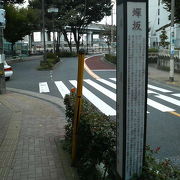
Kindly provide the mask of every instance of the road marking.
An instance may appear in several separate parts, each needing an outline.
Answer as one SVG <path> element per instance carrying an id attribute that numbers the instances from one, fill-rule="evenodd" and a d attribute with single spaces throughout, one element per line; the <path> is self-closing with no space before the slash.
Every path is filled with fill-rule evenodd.
<path id="1" fill-rule="evenodd" d="M 95 95 L 92 93 L 87 89 L 83 86 L 83 95 L 93 104 L 97 107 L 100 111 L 109 116 L 115 116 L 116 114 L 116 110 L 115 110 L 99 98 Z M 77 88 L 77 81 L 75 80 L 70 80 L 70 82 L 73 86 Z"/>
<path id="2" fill-rule="evenodd" d="M 69 90 L 62 81 L 55 81 L 55 83 L 57 87 L 63 98 L 64 98 L 66 94 L 70 94 L 70 91 Z"/>
<path id="3" fill-rule="evenodd" d="M 175 110 L 166 106 L 152 100 L 148 98 L 147 100 L 147 104 L 150 106 L 163 112 L 170 112 L 175 111 Z"/>
<path id="4" fill-rule="evenodd" d="M 89 59 L 87 58 L 85 59 L 84 64 L 84 68 L 90 76 L 91 76 L 96 79 L 101 78 L 99 76 L 95 74 L 92 70 L 89 70 L 91 69 L 87 66 L 85 60 L 86 62 L 86 59 Z"/>
<path id="5" fill-rule="evenodd" d="M 167 93 L 171 92 L 173 91 L 171 91 L 161 88 L 151 85 L 148 84 L 148 88 L 156 90 Z"/>
<path id="6" fill-rule="evenodd" d="M 154 96 L 157 97 L 161 99 L 176 105 L 179 106 L 180 106 L 180 101 L 170 97 L 163 95 L 159 94 L 159 95 Z"/>
<path id="7" fill-rule="evenodd" d="M 117 71 L 114 69 L 98 69 L 100 70 L 97 69 L 95 70 L 91 70 L 94 72 L 109 71 Z"/>
<path id="8" fill-rule="evenodd" d="M 175 93 L 177 94 L 172 94 L 173 96 L 180 97 L 180 93 Z"/>
<path id="9" fill-rule="evenodd" d="M 116 84 L 113 83 L 104 79 L 96 79 L 99 81 L 115 89 L 116 89 Z"/>
<path id="10" fill-rule="evenodd" d="M 45 93 L 50 92 L 47 82 L 39 82 L 39 92 L 41 93 Z"/>
<path id="11" fill-rule="evenodd" d="M 168 112 L 178 117 L 180 117 L 180 114 L 176 112 Z"/>
<path id="12" fill-rule="evenodd" d="M 111 80 L 116 81 L 116 78 L 108 78 Z"/>
<path id="13" fill-rule="evenodd" d="M 159 94 L 153 91 L 149 90 L 148 90 L 148 94 Z"/>
<path id="14" fill-rule="evenodd" d="M 93 81 L 89 79 L 85 80 L 83 80 L 94 88 L 96 89 L 110 98 L 115 101 L 116 101 L 116 94 L 107 89 Z"/>

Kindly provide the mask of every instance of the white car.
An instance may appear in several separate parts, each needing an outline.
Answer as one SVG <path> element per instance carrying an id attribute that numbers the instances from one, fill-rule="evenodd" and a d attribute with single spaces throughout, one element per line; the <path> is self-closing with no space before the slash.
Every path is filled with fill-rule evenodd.
<path id="1" fill-rule="evenodd" d="M 13 75 L 13 71 L 11 66 L 6 63 L 8 62 L 4 61 L 4 67 L 5 79 L 8 80 L 9 80 L 12 75 Z"/>

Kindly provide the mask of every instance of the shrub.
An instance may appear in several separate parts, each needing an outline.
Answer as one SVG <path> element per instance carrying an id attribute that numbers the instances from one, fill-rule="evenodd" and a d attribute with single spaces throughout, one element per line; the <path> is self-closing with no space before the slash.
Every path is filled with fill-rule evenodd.
<path id="1" fill-rule="evenodd" d="M 77 166 L 80 177 L 83 180 L 98 180 L 103 178 L 107 178 L 114 179 L 115 177 L 115 140 L 116 142 L 115 135 L 115 122 L 111 121 L 109 117 L 103 114 L 97 110 L 94 106 L 84 99 L 83 98 L 81 116 L 79 129 L 78 144 L 78 155 Z M 65 148 L 71 153 L 72 129 L 72 123 L 74 116 L 74 111 L 75 95 L 71 94 L 66 96 L 64 102 L 66 106 L 66 110 L 67 124 L 65 127 Z M 102 172 L 100 172 L 97 167 L 101 167 Z"/>
<path id="2" fill-rule="evenodd" d="M 57 55 L 51 52 L 50 52 L 46 54 L 47 59 L 57 59 L 59 57 Z"/>
<path id="3" fill-rule="evenodd" d="M 118 63 L 117 62 L 116 56 L 109 54 L 105 54 L 105 59 L 110 62 L 114 64 Z"/>
<path id="4" fill-rule="evenodd" d="M 148 51 L 150 53 L 157 53 L 159 50 L 155 48 L 149 48 Z"/>
<path id="5" fill-rule="evenodd" d="M 56 63 L 60 61 L 59 57 L 57 55 L 53 53 L 47 53 L 47 57 L 46 55 L 47 58 L 45 62 L 44 60 L 40 62 L 40 67 L 39 65 L 38 70 L 51 70 L 54 66 Z"/>
<path id="6" fill-rule="evenodd" d="M 56 53 L 58 57 L 74 57 L 78 55 L 74 52 L 66 51 L 61 51 L 57 53 Z"/>
<path id="7" fill-rule="evenodd" d="M 77 157 L 77 167 L 79 175 L 81 180 L 112 180 L 116 179 L 115 175 L 116 167 L 116 123 L 107 116 L 102 113 L 94 106 L 89 102 L 83 98 L 82 103 L 82 108 L 79 129 Z M 180 180 L 180 172 L 177 168 L 173 167 L 170 161 L 165 159 L 166 160 L 159 161 L 153 156 L 158 152 L 160 148 L 153 150 L 148 146 L 146 147 L 145 162 L 141 176 L 134 176 L 131 180 Z M 66 111 L 67 123 L 65 127 L 65 138 L 64 149 L 71 153 L 72 131 L 72 126 L 74 115 L 74 109 L 76 97 L 75 98 L 75 93 L 70 94 L 65 96 L 64 102 L 66 107 Z"/>
<path id="8" fill-rule="evenodd" d="M 158 147 L 154 150 L 151 149 L 150 146 L 147 146 L 146 149 L 145 162 L 145 166 L 144 164 L 142 175 L 141 173 L 140 177 L 135 177 L 131 179 L 134 180 L 179 180 L 180 178 L 180 170 L 179 170 L 175 167 L 173 167 L 172 163 L 167 159 L 161 161 L 156 159 L 154 156 L 154 154 L 157 154 L 160 149 L 160 147 Z"/>

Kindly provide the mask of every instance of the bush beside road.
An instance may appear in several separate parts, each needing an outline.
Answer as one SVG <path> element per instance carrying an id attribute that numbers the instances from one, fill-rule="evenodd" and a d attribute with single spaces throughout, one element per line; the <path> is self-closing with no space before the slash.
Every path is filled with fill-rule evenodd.
<path id="1" fill-rule="evenodd" d="M 116 175 L 116 123 L 107 116 L 102 113 L 87 100 L 83 99 L 82 104 L 82 108 L 79 129 L 78 137 L 78 141 L 77 160 L 76 165 L 79 174 L 80 180 L 110 180 L 115 179 Z M 153 150 L 147 145 L 145 155 L 145 162 L 141 176 L 134 175 L 133 180 L 180 180 L 180 170 L 172 165 L 172 163 L 167 159 L 161 161 L 156 159 L 154 156 L 159 152 L 160 148 L 158 147 Z M 72 125 L 74 117 L 74 110 L 76 95 L 75 93 L 70 93 L 72 94 L 66 96 L 64 101 L 66 108 L 66 117 L 67 123 L 65 127 L 65 133 L 64 148 L 67 152 L 71 153 L 72 140 Z"/>

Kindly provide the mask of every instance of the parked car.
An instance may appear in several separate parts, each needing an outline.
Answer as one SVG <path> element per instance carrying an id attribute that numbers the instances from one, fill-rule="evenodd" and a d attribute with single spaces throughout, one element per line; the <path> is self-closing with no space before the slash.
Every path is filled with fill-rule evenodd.
<path id="1" fill-rule="evenodd" d="M 4 67 L 5 79 L 8 80 L 9 80 L 12 75 L 13 75 L 13 71 L 11 66 L 6 63 L 8 62 L 4 61 Z"/>

